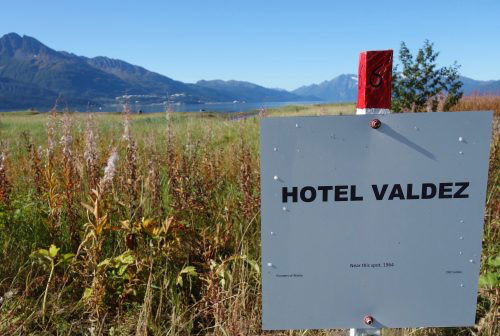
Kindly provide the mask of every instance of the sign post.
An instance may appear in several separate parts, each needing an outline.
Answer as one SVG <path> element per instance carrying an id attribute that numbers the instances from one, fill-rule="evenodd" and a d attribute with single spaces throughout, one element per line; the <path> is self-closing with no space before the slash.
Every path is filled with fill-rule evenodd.
<path id="1" fill-rule="evenodd" d="M 356 115 L 373 114 L 385 114 L 390 113 L 391 105 L 392 74 L 393 54 L 393 50 L 385 50 L 381 51 L 365 51 L 360 53 L 358 72 L 358 91 L 356 109 Z M 380 329 L 359 329 L 351 328 L 348 336 L 380 336 Z M 380 127 L 380 122 L 377 118 L 371 121 L 373 127 Z M 371 316 L 367 316 L 367 322 L 371 321 L 368 325 L 372 325 L 373 319 L 370 320 Z"/>
<path id="2" fill-rule="evenodd" d="M 381 114 L 390 113 L 391 103 L 392 70 L 393 56 L 393 50 L 383 50 L 381 51 L 365 51 L 360 53 L 358 76 L 358 90 L 356 114 L 360 115 L 367 114 Z"/>
<path id="3" fill-rule="evenodd" d="M 266 330 L 352 328 L 355 335 L 384 328 L 469 326 L 474 324 L 475 316 L 492 118 L 492 112 L 461 112 L 457 113 L 431 113 L 379 114 L 375 123 L 373 115 L 267 118 L 261 120 L 261 153 L 262 328 Z M 384 107 L 358 103 L 358 108 L 374 109 Z"/>

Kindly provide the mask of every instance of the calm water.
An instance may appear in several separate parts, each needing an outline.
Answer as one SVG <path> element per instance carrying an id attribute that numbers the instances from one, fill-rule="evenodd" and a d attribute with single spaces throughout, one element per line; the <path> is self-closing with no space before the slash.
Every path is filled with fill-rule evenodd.
<path id="1" fill-rule="evenodd" d="M 248 112 L 254 110 L 276 108 L 288 105 L 305 105 L 324 104 L 327 102 L 321 101 L 296 101 L 292 102 L 276 102 L 228 103 L 189 104 L 183 103 L 172 104 L 171 109 L 175 112 L 218 112 L 231 113 Z M 124 108 L 123 104 L 107 104 L 109 105 L 93 106 L 79 106 L 70 108 L 71 111 L 82 112 L 122 112 Z M 166 104 L 146 104 L 132 103 L 128 105 L 132 113 L 136 113 L 142 110 L 143 113 L 147 113 L 164 112 L 166 109 Z M 45 112 L 49 111 L 51 108 L 37 108 L 38 111 Z M 6 109 L 1 111 L 11 111 L 16 109 Z M 59 105 L 59 109 L 63 109 L 63 107 Z"/>
<path id="2" fill-rule="evenodd" d="M 245 112 L 253 110 L 274 108 L 289 105 L 313 105 L 321 102 L 308 101 L 304 102 L 271 102 L 249 103 L 219 103 L 197 104 L 175 104 L 171 105 L 172 110 L 176 112 L 225 112 L 232 113 Z M 129 107 L 132 112 L 138 112 L 141 110 L 145 113 L 163 112 L 166 108 L 166 104 L 149 104 L 145 105 L 141 104 L 130 104 Z M 101 107 L 100 111 L 111 112 L 119 112 L 123 110 L 123 105 L 119 104 L 114 104 L 112 105 L 108 105 Z M 80 111 L 87 111 L 87 107 L 83 109 L 76 109 Z"/>

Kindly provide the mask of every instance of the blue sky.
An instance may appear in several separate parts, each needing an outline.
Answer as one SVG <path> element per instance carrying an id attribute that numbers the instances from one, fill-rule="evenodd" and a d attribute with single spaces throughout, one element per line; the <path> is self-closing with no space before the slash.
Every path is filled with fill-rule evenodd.
<path id="1" fill-rule="evenodd" d="M 449 65 L 456 59 L 462 66 L 460 74 L 477 79 L 500 79 L 500 1 L 325 1 L 221 0 L 145 1 L 64 1 L 60 0 L 40 1 L 11 0 L 0 3 L 0 35 L 11 32 L 35 37 L 52 48 L 90 57 L 101 55 L 124 60 L 181 81 L 192 82 L 202 79 L 230 79 L 245 80 L 266 86 L 289 89 L 330 79 L 340 74 L 357 72 L 358 53 L 364 50 L 393 49 L 397 52 L 401 41 L 405 41 L 412 51 L 416 51 L 426 38 L 430 40 L 440 52 L 438 60 L 441 65 Z"/>

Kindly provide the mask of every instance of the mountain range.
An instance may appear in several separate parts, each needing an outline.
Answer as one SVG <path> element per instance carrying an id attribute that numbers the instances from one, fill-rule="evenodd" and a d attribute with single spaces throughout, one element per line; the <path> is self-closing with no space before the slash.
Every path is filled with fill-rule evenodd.
<path id="1" fill-rule="evenodd" d="M 0 109 L 52 106 L 58 97 L 67 105 L 103 104 L 118 100 L 134 99 L 143 102 L 163 102 L 168 99 L 177 102 L 195 103 L 210 102 L 230 102 L 237 101 L 258 102 L 319 100 L 315 97 L 304 97 L 285 91 L 270 89 L 251 83 L 238 81 L 201 81 L 195 84 L 183 83 L 124 61 L 105 57 L 88 58 L 63 51 L 55 51 L 32 37 L 9 33 L 0 38 Z"/>
<path id="2" fill-rule="evenodd" d="M 309 96 L 315 96 L 320 98 L 325 101 L 332 102 L 345 102 L 356 101 L 357 95 L 357 76 L 353 74 L 343 74 L 331 80 L 320 83 L 301 87 L 292 91 L 294 94 Z M 500 80 L 494 80 L 486 81 L 476 80 L 462 76 L 460 78 L 463 84 L 462 91 L 463 89 L 465 95 L 480 94 L 487 94 L 500 95 Z"/>
<path id="3" fill-rule="evenodd" d="M 123 102 L 131 99 L 145 103 L 160 103 L 169 100 L 175 102 L 195 103 L 218 102 L 243 102 L 312 101 L 339 102 L 355 101 L 357 92 L 357 76 L 353 74 L 345 74 L 328 81 L 301 87 L 292 91 L 266 88 L 252 83 L 233 80 L 228 81 L 218 80 L 201 80 L 195 83 L 184 83 L 121 60 L 101 56 L 92 58 L 77 55 L 67 52 L 54 50 L 32 37 L 9 33 L 0 38 L 0 109 L 10 109 L 34 107 L 40 108 L 52 106 L 58 98 L 66 106 L 78 106 L 106 104 L 112 102 Z M 500 81 L 480 81 L 462 77 L 466 95 L 474 92 L 500 94 Z"/>
<path id="4" fill-rule="evenodd" d="M 331 80 L 323 82 L 319 84 L 314 84 L 300 87 L 292 91 L 294 93 L 300 95 L 309 96 L 309 95 L 318 97 L 322 100 L 330 102 L 347 102 L 356 101 L 357 97 L 357 90 L 358 84 L 357 79 L 357 75 L 351 74 L 344 74 L 339 76 L 338 76 Z"/>
<path id="5" fill-rule="evenodd" d="M 320 98 L 325 101 L 332 102 L 345 102 L 356 101 L 358 85 L 358 76 L 351 74 L 341 75 L 331 80 L 323 82 L 319 84 L 314 84 L 301 87 L 292 91 L 293 93 L 306 96 L 315 96 Z M 461 76 L 460 79 L 463 84 L 462 89 L 465 95 L 480 94 L 487 94 L 500 95 L 500 80 L 483 81 Z"/>

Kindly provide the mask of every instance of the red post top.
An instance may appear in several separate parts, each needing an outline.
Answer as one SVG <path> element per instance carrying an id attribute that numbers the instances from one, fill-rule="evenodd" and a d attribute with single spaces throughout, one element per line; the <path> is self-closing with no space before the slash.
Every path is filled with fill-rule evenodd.
<path id="1" fill-rule="evenodd" d="M 380 51 L 365 51 L 360 53 L 358 79 L 358 86 L 357 109 L 360 110 L 377 109 L 390 111 L 391 105 L 392 66 L 393 54 L 393 50 L 382 50 Z"/>

